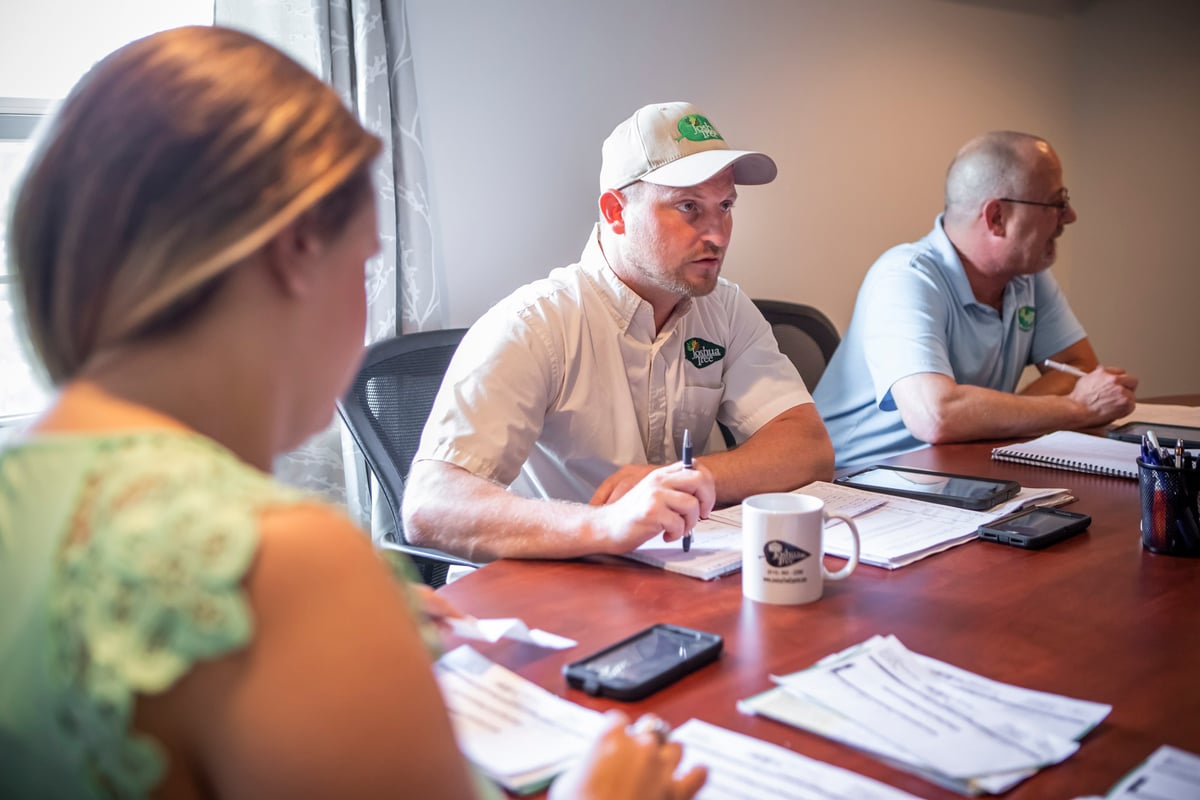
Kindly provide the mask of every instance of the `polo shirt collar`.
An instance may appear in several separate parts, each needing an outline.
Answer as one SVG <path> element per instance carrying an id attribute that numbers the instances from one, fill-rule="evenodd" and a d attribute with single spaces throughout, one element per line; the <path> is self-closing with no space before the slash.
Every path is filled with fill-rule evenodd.
<path id="1" fill-rule="evenodd" d="M 939 214 L 936 219 L 934 228 L 926 239 L 938 255 L 933 263 L 940 265 L 960 306 L 981 305 L 976 299 L 966 275 L 959 254 L 946 234 L 943 225 L 943 214 Z"/>

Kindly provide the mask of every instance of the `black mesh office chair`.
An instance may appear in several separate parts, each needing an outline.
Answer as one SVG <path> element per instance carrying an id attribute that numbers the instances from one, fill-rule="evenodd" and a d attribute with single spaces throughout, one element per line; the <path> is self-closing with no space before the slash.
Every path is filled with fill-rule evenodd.
<path id="1" fill-rule="evenodd" d="M 771 326 L 781 351 L 794 363 L 809 390 L 814 390 L 840 341 L 840 334 L 828 317 L 814 307 L 802 304 L 781 301 L 756 299 L 752 300 Z"/>
<path id="2" fill-rule="evenodd" d="M 401 512 L 405 484 L 426 421 L 448 365 L 466 330 L 453 329 L 406 334 L 376 343 L 367 349 L 363 363 L 348 392 L 338 403 L 338 411 L 364 456 L 391 511 L 395 522 L 395 538 L 387 538 L 381 546 L 407 553 L 412 558 L 424 582 L 435 587 L 445 584 L 448 568 L 453 565 L 478 566 L 469 561 L 438 550 L 411 545 L 404 539 Z"/>
<path id="3" fill-rule="evenodd" d="M 828 363 L 840 341 L 840 335 L 828 317 L 812 306 L 782 301 L 754 299 L 753 302 L 770 325 L 781 352 L 793 362 L 810 392 L 814 390 Z M 737 443 L 731 430 L 719 423 L 720 432 L 727 448 L 733 448 Z"/>

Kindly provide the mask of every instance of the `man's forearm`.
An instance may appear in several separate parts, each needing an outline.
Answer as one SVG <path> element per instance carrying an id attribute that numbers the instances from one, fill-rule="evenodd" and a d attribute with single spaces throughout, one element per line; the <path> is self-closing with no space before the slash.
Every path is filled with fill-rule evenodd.
<path id="1" fill-rule="evenodd" d="M 719 504 L 739 503 L 747 496 L 763 492 L 790 491 L 816 480 L 830 480 L 833 474 L 834 450 L 825 429 L 812 403 L 792 408 L 771 420 L 745 442 L 732 450 L 707 455 L 698 460 L 713 473 Z"/>
<path id="2" fill-rule="evenodd" d="M 1017 395 L 979 387 L 959 385 L 923 411 L 913 414 L 921 420 L 912 424 L 901 405 L 901 414 L 914 437 L 932 444 L 939 444 L 1040 435 L 1049 431 L 1104 424 L 1094 419 L 1091 410 L 1066 395 L 1053 394 L 1039 395 Z"/>
<path id="3" fill-rule="evenodd" d="M 447 463 L 429 461 L 414 464 L 406 491 L 403 513 L 406 538 L 413 544 L 440 549 L 477 562 L 506 558 L 570 558 L 600 551 L 591 523 L 596 510 L 583 504 L 529 499 L 513 494 L 500 486 Z"/>

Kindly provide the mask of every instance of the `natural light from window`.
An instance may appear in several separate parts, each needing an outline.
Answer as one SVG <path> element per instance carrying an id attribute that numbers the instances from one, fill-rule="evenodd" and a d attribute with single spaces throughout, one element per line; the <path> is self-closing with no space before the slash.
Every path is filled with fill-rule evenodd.
<path id="1" fill-rule="evenodd" d="M 52 2 L 4 3 L 0 11 L 0 210 L 0 283 L 0 429 L 10 420 L 37 412 L 45 404 L 48 392 L 29 363 L 22 336 L 15 322 L 13 277 L 7 261 L 7 226 L 12 192 L 31 149 L 24 122 L 64 96 L 91 65 L 123 44 L 156 31 L 188 24 L 212 24 L 214 0 L 56 0 Z"/>

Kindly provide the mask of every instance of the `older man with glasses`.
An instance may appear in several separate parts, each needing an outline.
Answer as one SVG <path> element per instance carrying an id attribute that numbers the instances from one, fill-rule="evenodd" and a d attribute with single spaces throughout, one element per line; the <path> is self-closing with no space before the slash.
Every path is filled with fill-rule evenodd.
<path id="1" fill-rule="evenodd" d="M 1030 134 L 1002 131 L 978 135 L 959 150 L 946 175 L 945 208 L 926 237 L 888 250 L 870 269 L 860 290 L 851 324 L 813 396 L 835 446 L 838 467 L 865 463 L 932 444 L 1035 435 L 1052 430 L 1101 426 L 1133 410 L 1137 379 L 1118 368 L 1100 366 L 1092 346 L 1049 270 L 1055 259 L 1057 239 L 1077 217 L 1064 184 L 1060 158 L 1046 141 Z M 1014 394 L 1024 368 L 1036 364 L 1042 376 Z"/>

